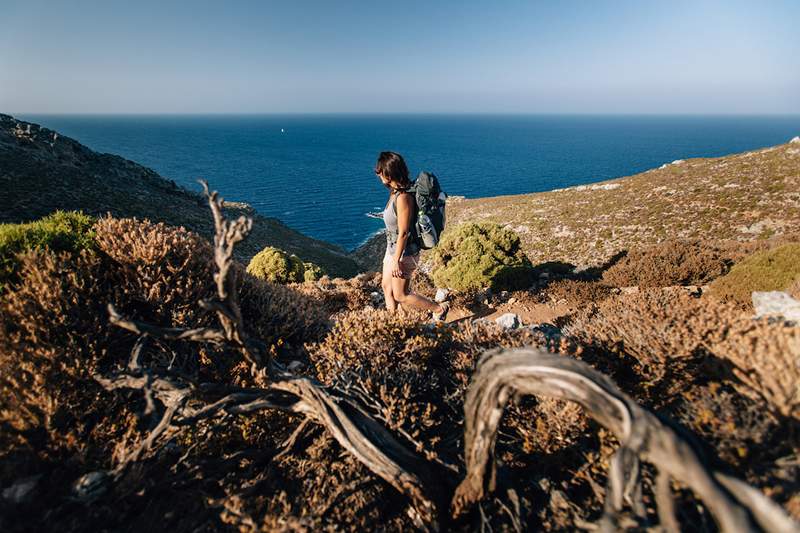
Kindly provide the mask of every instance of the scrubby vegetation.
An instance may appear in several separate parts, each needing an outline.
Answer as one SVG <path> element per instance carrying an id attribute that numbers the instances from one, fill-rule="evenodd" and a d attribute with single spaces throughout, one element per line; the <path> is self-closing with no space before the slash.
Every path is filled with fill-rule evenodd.
<path id="1" fill-rule="evenodd" d="M 634 286 L 645 287 L 666 287 L 678 285 L 704 285 L 728 271 L 736 254 L 730 247 L 725 247 L 701 240 L 669 240 L 648 248 L 632 250 L 623 258 L 603 273 L 603 280 L 610 285 L 620 287 Z"/>
<path id="2" fill-rule="evenodd" d="M 248 224 L 223 220 L 215 248 L 191 231 L 145 221 L 104 217 L 93 226 L 93 249 L 70 253 L 37 248 L 20 254 L 19 278 L 0 303 L 0 530 L 19 531 L 59 526 L 63 530 L 169 529 L 179 531 L 212 530 L 504 530 L 572 531 L 610 520 L 617 526 L 644 529 L 664 526 L 662 464 L 642 453 L 641 478 L 627 476 L 635 490 L 623 509 L 611 509 L 608 471 L 621 446 L 638 456 L 637 444 L 614 435 L 617 422 L 587 417 L 606 404 L 590 402 L 590 410 L 542 395 L 521 396 L 513 385 L 497 391 L 512 402 L 498 413 L 499 429 L 490 447 L 489 484 L 476 476 L 464 427 L 474 427 L 477 390 L 469 386 L 486 349 L 526 346 L 558 354 L 549 365 L 566 365 L 588 380 L 587 364 L 611 378 L 633 401 L 680 428 L 658 430 L 699 453 L 702 471 L 736 475 L 800 518 L 800 452 L 799 329 L 779 322 L 756 321 L 737 307 L 685 288 L 643 288 L 628 293 L 596 271 L 579 275 L 564 267 L 556 280 L 529 266 L 511 231 L 480 226 L 460 234 L 449 259 L 468 261 L 461 253 L 473 247 L 525 274 L 525 290 L 510 294 L 532 303 L 540 292 L 572 306 L 549 328 L 504 329 L 492 323 L 466 319 L 450 324 L 430 324 L 416 314 L 394 315 L 380 309 L 380 273 L 283 285 L 259 279 L 230 258 Z M 717 530 L 707 495 L 668 485 L 667 498 L 674 499 L 674 519 L 699 531 Z M 703 260 L 695 266 L 661 264 L 666 272 L 691 271 L 694 280 L 714 277 L 718 263 Z M 497 270 L 474 268 L 482 287 L 495 286 Z M 653 252 L 641 256 L 654 267 L 681 255 Z M 479 499 L 460 498 L 469 479 L 478 479 Z M 570 385 L 573 391 L 595 394 L 607 383 L 600 378 L 592 386 Z M 539 382 L 553 391 L 567 382 L 563 367 L 559 378 Z M 423 274 L 414 282 L 425 295 L 435 289 Z M 513 373 L 512 384 L 527 377 Z M 216 215 L 222 208 L 210 197 Z"/>
<path id="3" fill-rule="evenodd" d="M 800 223 L 800 153 L 796 142 L 717 158 L 688 159 L 634 175 L 598 183 L 547 192 L 473 199 L 451 198 L 448 202 L 448 225 L 478 220 L 503 224 L 517 232 L 522 242 L 522 248 L 533 264 L 557 261 L 568 262 L 582 268 L 604 264 L 621 251 L 647 248 L 667 240 L 740 241 L 765 240 L 797 231 Z"/>
<path id="4" fill-rule="evenodd" d="M 310 262 L 303 262 L 304 270 L 304 275 L 303 277 L 304 281 L 309 282 L 317 281 L 327 274 L 322 267 Z"/>
<path id="5" fill-rule="evenodd" d="M 19 268 L 19 254 L 28 250 L 46 248 L 56 252 L 69 252 L 73 254 L 93 247 L 93 235 L 92 226 L 94 222 L 93 218 L 80 212 L 69 212 L 57 211 L 39 220 L 23 224 L 0 224 L 0 292 L 4 291 L 5 286 L 16 279 Z"/>
<path id="6" fill-rule="evenodd" d="M 282 250 L 272 247 L 267 247 L 252 258 L 247 267 L 247 272 L 258 278 L 278 283 L 295 283 L 305 281 L 305 266 L 301 259 L 294 255 L 289 254 Z"/>
<path id="7" fill-rule="evenodd" d="M 750 306 L 752 302 L 751 295 L 753 291 L 779 291 L 794 290 L 793 285 L 800 281 L 800 243 L 783 244 L 775 248 L 757 252 L 746 258 L 734 266 L 728 274 L 716 280 L 710 287 L 713 294 L 723 299 L 744 307 Z"/>
<path id="8" fill-rule="evenodd" d="M 433 279 L 438 286 L 450 288 L 461 291 L 473 290 L 489 287 L 493 289 L 511 289 L 522 288 L 530 285 L 532 269 L 529 260 L 522 251 L 519 236 L 512 231 L 495 224 L 485 223 L 467 223 L 446 231 L 443 235 L 442 240 L 434 250 L 433 269 Z"/>

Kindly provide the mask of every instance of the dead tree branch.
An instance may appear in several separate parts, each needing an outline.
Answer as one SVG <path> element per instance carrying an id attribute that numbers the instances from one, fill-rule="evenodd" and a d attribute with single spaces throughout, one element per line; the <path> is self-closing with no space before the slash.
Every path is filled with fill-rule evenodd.
<path id="1" fill-rule="evenodd" d="M 584 363 L 568 357 L 556 356 L 537 349 L 490 350 L 482 358 L 468 390 L 465 403 L 465 454 L 467 473 L 452 499 L 452 510 L 455 516 L 483 497 L 486 489 L 493 490 L 487 483 L 493 476 L 495 438 L 505 405 L 513 395 L 542 395 L 575 402 L 582 406 L 588 415 L 613 432 L 621 444 L 612 462 L 606 511 L 602 526 L 614 522 L 615 514 L 622 510 L 623 500 L 627 500 L 638 514 L 642 513 L 638 484 L 638 458 L 648 461 L 662 473 L 688 486 L 702 499 L 722 530 L 727 532 L 752 531 L 797 531 L 797 527 L 785 513 L 761 493 L 741 482 L 710 470 L 699 458 L 690 445 L 654 415 L 639 406 L 608 379 Z M 661 479 L 657 492 L 663 506 L 665 497 L 672 498 L 668 483 Z M 662 515 L 663 526 L 674 527 L 675 522 Z"/>

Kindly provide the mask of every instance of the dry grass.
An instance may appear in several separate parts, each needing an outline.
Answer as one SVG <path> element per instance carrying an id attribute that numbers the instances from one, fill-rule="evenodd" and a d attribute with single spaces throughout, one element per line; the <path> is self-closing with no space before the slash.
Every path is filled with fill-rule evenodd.
<path id="1" fill-rule="evenodd" d="M 570 262 L 580 267 L 601 265 L 621 251 L 648 247 L 670 239 L 691 239 L 745 241 L 763 240 L 795 231 L 800 223 L 800 150 L 793 143 L 717 158 L 688 159 L 681 163 L 594 185 L 549 192 L 468 200 L 452 198 L 448 205 L 448 226 L 464 222 L 489 221 L 507 225 L 521 236 L 523 249 L 534 264 L 550 261 Z"/>

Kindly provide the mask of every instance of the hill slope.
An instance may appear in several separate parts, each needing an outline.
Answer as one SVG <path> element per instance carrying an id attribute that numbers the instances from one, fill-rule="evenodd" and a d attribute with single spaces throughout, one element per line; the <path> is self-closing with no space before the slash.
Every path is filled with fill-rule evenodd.
<path id="1" fill-rule="evenodd" d="M 74 140 L 42 127 L 0 113 L 0 200 L 5 209 L 0 213 L 0 222 L 22 222 L 38 218 L 57 210 L 80 210 L 93 215 L 102 215 L 109 212 L 116 216 L 145 218 L 187 228 L 210 238 L 213 234 L 213 224 L 208 215 L 207 203 L 202 196 L 177 186 L 174 181 L 165 179 L 150 169 L 115 155 L 97 153 Z M 339 247 L 304 235 L 288 227 L 279 220 L 258 215 L 248 204 L 227 202 L 228 217 L 247 215 L 254 218 L 254 228 L 249 239 L 237 248 L 237 257 L 245 262 L 264 247 L 270 245 L 284 249 L 323 266 L 331 275 L 352 276 L 359 270 L 356 263 Z"/>
<path id="2" fill-rule="evenodd" d="M 681 160 L 636 175 L 548 192 L 474 199 L 450 198 L 447 210 L 449 228 L 467 221 L 487 220 L 510 226 L 520 235 L 524 249 L 534 264 L 552 261 L 560 261 L 583 267 L 602 264 L 620 251 L 655 244 L 670 238 L 695 238 L 746 241 L 794 232 L 800 228 L 800 138 L 786 144 L 724 157 Z M 374 266 L 377 260 L 369 251 L 380 249 L 380 234 L 352 254 L 364 264 Z"/>

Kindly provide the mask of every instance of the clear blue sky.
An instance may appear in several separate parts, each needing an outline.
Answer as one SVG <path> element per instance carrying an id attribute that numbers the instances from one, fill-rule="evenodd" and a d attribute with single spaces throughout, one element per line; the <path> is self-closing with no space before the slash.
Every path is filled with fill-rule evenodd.
<path id="1" fill-rule="evenodd" d="M 336 112 L 668 113 L 800 113 L 800 0 L 648 1 L 492 1 L 470 2 L 364 1 L 160 1 L 0 0 L 0 113 L 225 113 Z"/>

